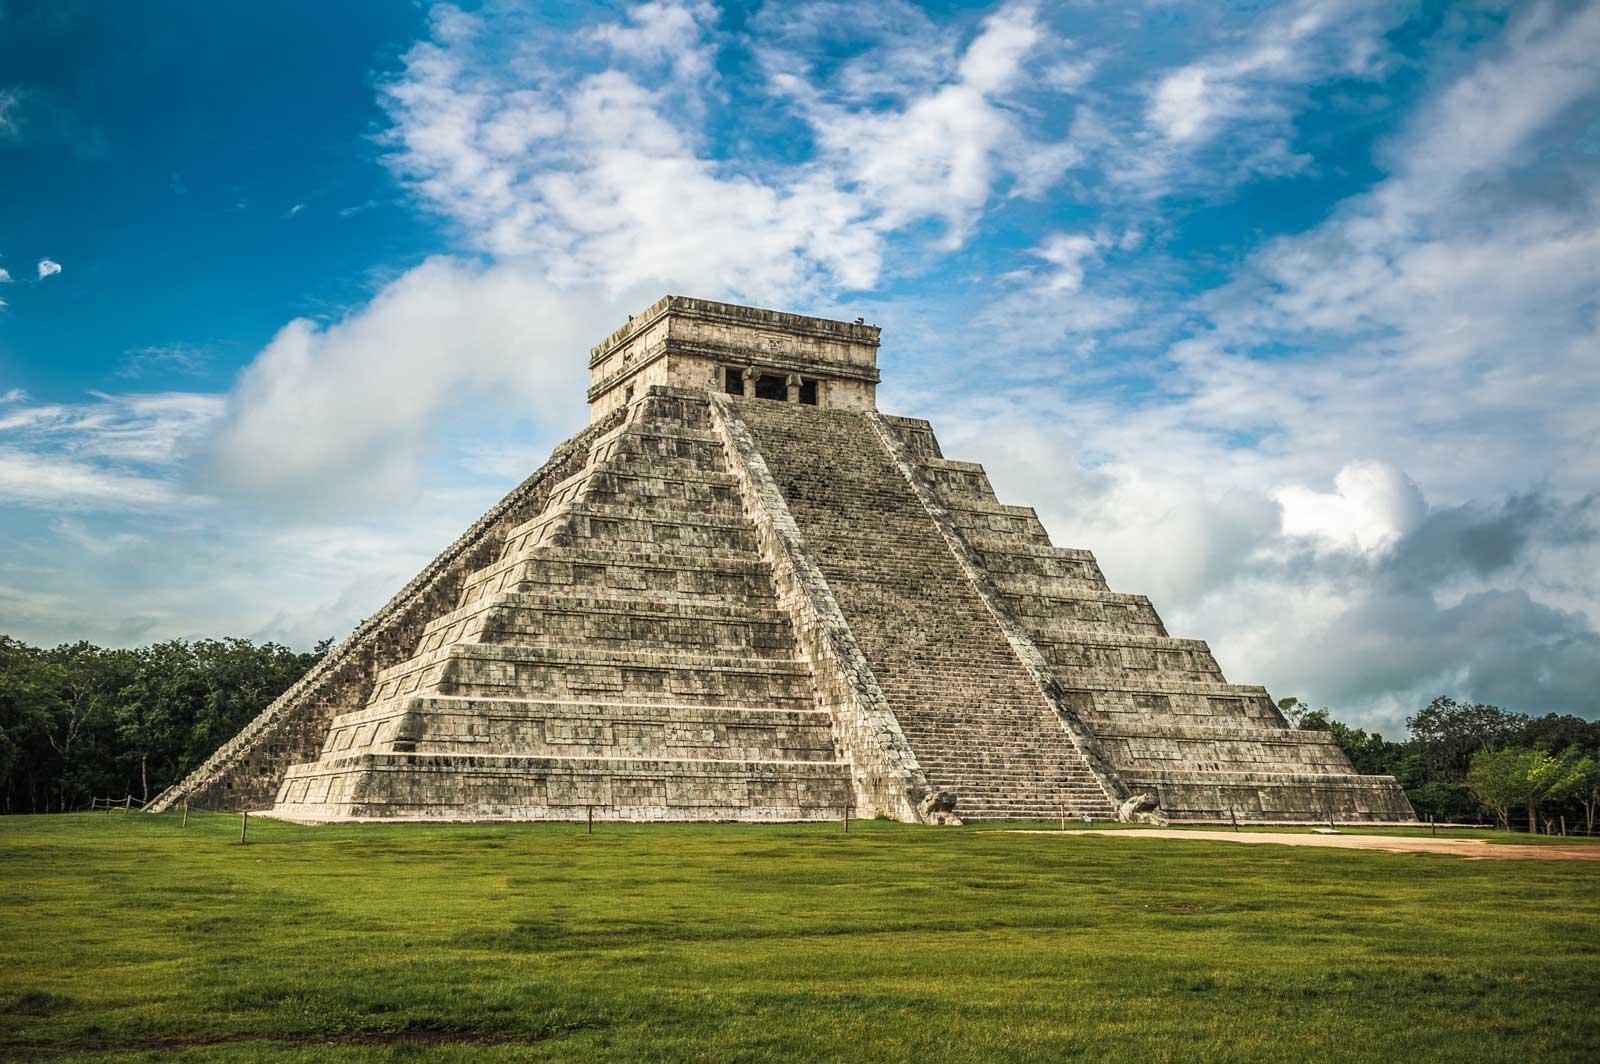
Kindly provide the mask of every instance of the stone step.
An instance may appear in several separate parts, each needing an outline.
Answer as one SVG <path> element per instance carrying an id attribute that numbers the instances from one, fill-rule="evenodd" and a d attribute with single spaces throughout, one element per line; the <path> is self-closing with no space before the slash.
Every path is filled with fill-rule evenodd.
<path id="1" fill-rule="evenodd" d="M 579 545 L 592 541 L 613 545 L 634 544 L 649 546 L 668 544 L 754 551 L 757 547 L 752 526 L 741 514 L 703 514 L 690 511 L 655 511 L 601 502 L 579 501 L 544 514 L 516 530 L 514 550 L 520 552 L 538 544 Z"/>
<path id="2" fill-rule="evenodd" d="M 716 620 L 616 611 L 578 611 L 500 607 L 482 616 L 424 639 L 418 652 L 423 655 L 453 643 L 538 647 L 603 648 L 664 655 L 684 653 L 718 653 L 738 655 L 753 660 L 793 660 L 796 656 L 793 634 L 787 618 L 759 621 L 734 619 Z"/>
<path id="3" fill-rule="evenodd" d="M 489 697 L 517 696 L 577 701 L 586 698 L 717 704 L 771 704 L 776 708 L 808 708 L 814 703 L 809 668 L 804 662 L 676 651 L 633 653 L 622 650 L 561 647 L 526 647 L 502 644 L 452 644 L 379 672 L 369 702 L 373 704 L 417 693 Z"/>
<path id="4" fill-rule="evenodd" d="M 549 505 L 558 506 L 577 501 L 660 510 L 704 511 L 742 515 L 743 511 L 737 483 L 728 473 L 699 472 L 693 475 L 673 475 L 644 463 L 632 468 L 622 463 L 612 463 L 602 467 L 593 468 L 574 480 L 561 494 L 552 494 Z"/>
<path id="5" fill-rule="evenodd" d="M 593 446 L 602 451 L 620 441 L 631 440 L 652 441 L 669 440 L 708 445 L 721 449 L 720 436 L 710 427 L 708 418 L 703 424 L 693 425 L 675 418 L 643 415 L 626 421 L 598 439 Z"/>
<path id="6" fill-rule="evenodd" d="M 1029 626 L 1028 635 L 1038 645 L 1068 643 L 1082 645 L 1140 649 L 1154 651 L 1178 651 L 1198 654 L 1211 655 L 1209 644 L 1204 640 L 1145 634 L 1111 634 L 1100 628 L 1068 625 L 1051 625 L 1047 626 Z"/>
<path id="7" fill-rule="evenodd" d="M 1137 770 L 1122 774 L 1131 791 L 1156 794 L 1164 812 L 1174 820 L 1320 822 L 1330 818 L 1342 821 L 1378 821 L 1415 820 L 1415 814 L 1393 777 L 1318 772 L 1292 773 L 1188 770 L 1158 771 Z"/>
<path id="8" fill-rule="evenodd" d="M 1081 591 L 1107 591 L 1106 583 L 1098 574 L 1082 575 L 1055 575 L 1033 572 L 997 571 L 991 568 L 987 571 L 995 587 L 1005 596 L 1063 598 L 1071 598 Z"/>
<path id="9" fill-rule="evenodd" d="M 938 786 L 954 790 L 959 796 L 976 798 L 984 796 L 1049 798 L 1059 800 L 1089 798 L 1100 802 L 1108 801 L 1102 788 L 1092 782 L 1035 780 L 995 777 L 982 773 L 947 773 L 935 771 L 930 773 L 930 779 L 937 781 Z"/>
<path id="10" fill-rule="evenodd" d="M 291 767 L 283 782 L 272 815 L 292 820 L 363 819 L 557 820 L 562 819 L 786 821 L 838 819 L 854 797 L 847 767 L 829 763 L 429 754 L 365 754 Z"/>
<path id="11" fill-rule="evenodd" d="M 1098 563 L 1092 551 L 1086 549 L 1059 547 L 1049 544 L 1021 542 L 1012 537 L 973 532 L 962 537 L 969 548 L 978 554 L 1025 558 L 1056 559 L 1092 565 L 1098 568 Z"/>
<path id="12" fill-rule="evenodd" d="M 997 501 L 992 486 L 982 466 L 975 463 L 960 462 L 945 460 L 922 461 L 919 465 L 921 475 L 943 503 L 959 501 Z"/>
<path id="13" fill-rule="evenodd" d="M 1097 680 L 1093 685 L 1069 685 L 1069 690 L 1086 694 L 1121 694 L 1137 696 L 1163 696 L 1182 695 L 1252 702 L 1269 699 L 1265 688 L 1258 685 L 1231 684 L 1226 682 L 1165 680 L 1157 678 L 1128 681 Z"/>
<path id="14" fill-rule="evenodd" d="M 773 594 L 770 572 L 754 551 L 708 549 L 703 551 L 677 546 L 667 550 L 658 545 L 636 549 L 543 544 L 516 558 L 496 563 L 474 574 L 462 589 L 458 609 L 503 591 L 539 594 L 551 588 L 583 587 L 597 594 L 619 591 L 712 601 L 741 601 L 751 605 L 771 603 Z"/>
<path id="15" fill-rule="evenodd" d="M 685 523 L 719 528 L 744 529 L 750 526 L 741 509 L 724 513 L 702 513 L 687 502 L 674 505 L 670 496 L 662 496 L 659 505 L 644 506 L 600 498 L 577 497 L 549 506 L 540 514 L 513 528 L 507 535 L 503 552 L 509 554 L 524 550 L 541 539 L 541 533 L 552 525 L 579 519 L 594 519 L 599 521 L 680 524 Z"/>
<path id="16" fill-rule="evenodd" d="M 481 631 L 481 625 L 474 627 L 473 621 L 492 611 L 503 610 L 522 610 L 549 613 L 621 616 L 658 620 L 702 621 L 708 623 L 743 623 L 788 626 L 788 617 L 774 605 L 750 605 L 727 603 L 709 603 L 695 599 L 683 599 L 619 589 L 568 584 L 534 591 L 502 592 L 455 609 L 429 623 L 424 630 L 422 651 L 437 649 L 441 642 L 425 645 L 442 634 L 445 641 L 459 641 L 470 631 Z"/>
<path id="17" fill-rule="evenodd" d="M 1148 716 L 1141 719 L 1126 719 L 1096 720 L 1094 727 L 1096 735 L 1103 739 L 1154 739 L 1178 741 L 1202 741 L 1275 743 L 1337 747 L 1337 742 L 1330 732 L 1297 730 L 1261 721 L 1222 724 L 1188 723 L 1174 720 L 1169 716 Z"/>
<path id="18" fill-rule="evenodd" d="M 424 697 L 399 700 L 341 715 L 333 721 L 321 756 L 325 758 L 358 752 L 499 754 L 525 756 L 661 757 L 687 759 L 783 761 L 838 761 L 827 711 L 787 711 L 748 708 L 534 700 Z"/>
<path id="19" fill-rule="evenodd" d="M 653 386 L 629 411 L 629 421 L 644 424 L 664 423 L 692 428 L 710 429 L 709 403 L 704 393 L 694 392 L 683 389 L 669 389 Z"/>

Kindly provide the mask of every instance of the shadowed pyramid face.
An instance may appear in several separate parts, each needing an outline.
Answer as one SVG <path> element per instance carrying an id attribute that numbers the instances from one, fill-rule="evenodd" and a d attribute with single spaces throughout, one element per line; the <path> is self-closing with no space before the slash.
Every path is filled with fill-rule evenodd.
<path id="1" fill-rule="evenodd" d="M 945 458 L 928 422 L 882 415 L 875 408 L 877 328 L 667 296 L 593 350 L 592 422 L 211 761 L 155 803 L 158 810 L 187 794 L 203 805 L 255 808 L 298 820 L 397 819 L 819 820 L 854 813 L 945 824 L 967 819 L 1413 820 L 1393 778 L 1357 776 L 1329 734 L 1290 730 L 1263 688 L 1228 683 L 1204 642 L 1170 637 L 1147 598 L 1111 591 L 1089 551 L 1054 547 L 1032 509 L 999 502 L 981 466 Z"/>

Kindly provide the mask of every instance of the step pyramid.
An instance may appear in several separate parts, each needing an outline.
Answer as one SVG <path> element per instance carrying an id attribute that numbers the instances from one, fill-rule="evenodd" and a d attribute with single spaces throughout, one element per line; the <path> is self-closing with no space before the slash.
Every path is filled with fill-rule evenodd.
<path id="1" fill-rule="evenodd" d="M 1171 820 L 1284 822 L 1415 819 L 1394 779 L 1359 775 L 1327 734 L 1290 729 L 1263 688 L 1228 684 L 1205 642 L 1170 637 L 1147 598 L 1111 591 L 1089 551 L 1054 547 L 1032 509 L 1000 503 L 980 465 L 945 459 L 929 423 L 876 411 L 876 327 L 666 296 L 592 351 L 591 423 L 257 719 L 152 807 L 250 808 L 297 821 L 558 819 L 797 821 L 880 815 L 911 821 L 1040 818 L 1116 819 L 1153 806 Z"/>

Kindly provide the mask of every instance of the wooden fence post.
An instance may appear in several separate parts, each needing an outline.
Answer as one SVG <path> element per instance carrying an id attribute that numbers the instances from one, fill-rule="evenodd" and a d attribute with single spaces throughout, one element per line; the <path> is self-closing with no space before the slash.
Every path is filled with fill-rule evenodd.
<path id="1" fill-rule="evenodd" d="M 592 804 L 587 807 L 587 834 L 592 835 L 593 831 L 593 806 Z"/>
<path id="2" fill-rule="evenodd" d="M 844 807 L 843 826 L 844 833 L 849 833 L 851 805 L 847 802 Z"/>
<path id="3" fill-rule="evenodd" d="M 187 827 L 189 816 L 189 802 L 186 796 L 183 803 L 183 812 L 182 827 Z"/>
<path id="4" fill-rule="evenodd" d="M 1567 832 L 1564 813 L 1560 815 L 1560 821 L 1561 835 L 1566 838 Z"/>
<path id="5" fill-rule="evenodd" d="M 1237 833 L 1240 830 L 1234 806 L 1230 802 L 1230 818 L 1233 828 Z"/>
<path id="6" fill-rule="evenodd" d="M 131 793 L 125 797 L 125 812 L 131 812 Z"/>
<path id="7" fill-rule="evenodd" d="M 246 844 L 246 838 L 248 815 L 248 811 L 241 811 L 241 829 L 239 843 Z"/>

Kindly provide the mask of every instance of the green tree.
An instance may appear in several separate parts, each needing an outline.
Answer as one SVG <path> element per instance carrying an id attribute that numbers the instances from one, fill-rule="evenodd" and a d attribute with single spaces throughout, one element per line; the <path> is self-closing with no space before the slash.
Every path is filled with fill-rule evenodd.
<path id="1" fill-rule="evenodd" d="M 1582 778 L 1575 770 L 1580 759 L 1574 749 L 1571 756 L 1557 756 L 1541 750 L 1508 747 L 1500 750 L 1481 751 L 1473 757 L 1466 781 L 1467 787 L 1508 830 L 1510 811 L 1520 806 L 1527 814 L 1530 832 L 1538 831 L 1540 807 L 1548 801 L 1558 800 L 1579 787 Z"/>
<path id="2" fill-rule="evenodd" d="M 1579 747 L 1571 746 L 1557 756 L 1550 756 L 1548 761 L 1540 765 L 1535 774 L 1534 781 L 1540 793 L 1539 804 L 1562 802 L 1579 794 L 1586 781 L 1581 766 L 1584 756 Z M 1548 831 L 1549 816 L 1546 820 Z"/>
<path id="3" fill-rule="evenodd" d="M 1467 788 L 1504 828 L 1510 829 L 1509 817 L 1511 810 L 1527 801 L 1531 793 L 1528 758 L 1540 756 L 1534 752 L 1508 748 L 1499 750 L 1482 750 L 1473 755 L 1466 779 Z"/>
<path id="4" fill-rule="evenodd" d="M 1407 719 L 1411 740 L 1422 759 L 1424 772 L 1429 780 L 1461 781 L 1465 778 L 1476 753 L 1516 744 L 1529 718 L 1491 705 L 1463 702 L 1441 695 L 1417 714 Z"/>
<path id="5" fill-rule="evenodd" d="M 1592 755 L 1585 755 L 1577 759 L 1572 769 L 1575 779 L 1572 794 L 1585 810 L 1586 833 L 1594 835 L 1596 806 L 1600 803 L 1600 760 Z"/>
<path id="6" fill-rule="evenodd" d="M 106 649 L 80 642 L 43 650 L 0 635 L 0 808 L 7 812 L 37 812 L 73 808 L 92 795 L 140 794 L 147 799 L 201 762 L 296 680 L 328 649 L 325 641 L 313 653 L 299 653 L 278 644 L 257 644 L 241 639 L 170 641 L 134 650 Z"/>
<path id="7" fill-rule="evenodd" d="M 1289 725 L 1294 728 L 1306 730 L 1326 730 L 1325 727 L 1318 727 L 1316 722 L 1326 722 L 1328 718 L 1328 708 L 1313 709 L 1310 704 L 1302 701 L 1296 697 L 1290 696 L 1278 700 L 1277 707 Z M 1309 719 L 1313 720 L 1312 724 L 1305 723 Z"/>
<path id="8" fill-rule="evenodd" d="M 1592 754 L 1600 752 L 1600 721 L 1588 721 L 1574 715 L 1550 713 L 1539 717 L 1527 718 L 1514 744 L 1548 750 L 1552 752 L 1573 747 Z"/>

